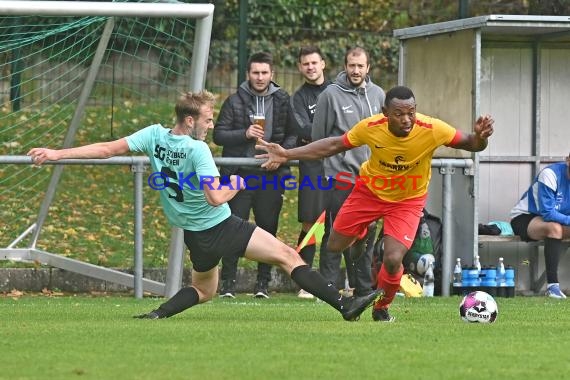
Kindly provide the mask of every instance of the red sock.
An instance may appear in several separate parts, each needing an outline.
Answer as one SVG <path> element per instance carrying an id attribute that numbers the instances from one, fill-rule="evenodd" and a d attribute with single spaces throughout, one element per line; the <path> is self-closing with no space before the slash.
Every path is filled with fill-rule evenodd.
<path id="1" fill-rule="evenodd" d="M 386 271 L 383 263 L 379 272 L 378 271 L 377 280 L 378 288 L 384 290 L 384 295 L 381 300 L 374 304 L 374 309 L 379 310 L 377 309 L 387 308 L 394 298 L 396 294 L 400 287 L 400 281 L 403 274 L 403 268 L 401 265 L 399 271 L 395 274 L 391 274 Z"/>

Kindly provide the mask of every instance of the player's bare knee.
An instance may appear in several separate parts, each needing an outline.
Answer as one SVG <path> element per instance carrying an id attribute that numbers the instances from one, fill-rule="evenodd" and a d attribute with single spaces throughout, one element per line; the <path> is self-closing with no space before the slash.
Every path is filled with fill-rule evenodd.
<path id="1" fill-rule="evenodd" d="M 287 248 L 282 251 L 280 257 L 280 261 L 281 259 L 280 265 L 283 269 L 287 271 L 297 266 L 305 264 L 305 263 L 298 253 L 293 249 L 289 247 L 285 247 Z"/>
<path id="2" fill-rule="evenodd" d="M 564 232 L 562 225 L 558 223 L 554 222 L 550 222 L 546 225 L 548 225 L 547 230 L 547 237 L 555 239 L 562 239 Z"/>
<path id="3" fill-rule="evenodd" d="M 388 273 L 394 274 L 399 272 L 402 264 L 402 260 L 403 256 L 401 253 L 397 252 L 386 252 L 385 250 L 383 258 L 383 264 L 385 268 Z"/>

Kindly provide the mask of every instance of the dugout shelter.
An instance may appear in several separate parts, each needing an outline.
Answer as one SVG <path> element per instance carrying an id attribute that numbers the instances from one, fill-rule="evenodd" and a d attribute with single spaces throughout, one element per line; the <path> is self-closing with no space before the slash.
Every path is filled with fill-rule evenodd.
<path id="1" fill-rule="evenodd" d="M 472 264 L 474 255 L 480 254 L 482 265 L 495 265 L 499 256 L 516 269 L 517 291 L 539 291 L 544 282 L 531 277 L 544 266 L 541 246 L 523 243 L 505 244 L 479 243 L 478 224 L 509 220 L 509 212 L 539 170 L 549 163 L 563 160 L 569 153 L 570 130 L 566 122 L 570 84 L 570 16 L 542 16 L 488 15 L 482 16 L 396 30 L 393 35 L 400 40 L 399 84 L 411 87 L 417 97 L 418 111 L 443 119 L 459 129 L 470 132 L 474 121 L 478 115 L 490 113 L 495 120 L 495 131 L 486 150 L 477 154 L 445 148 L 436 151 L 436 156 L 451 163 L 433 171 L 427 209 L 441 217 L 444 225 L 442 270 L 443 284 L 449 284 L 455 257 L 461 257 L 463 264 Z M 570 257 L 566 254 L 561 257 L 559 273 L 562 288 L 570 287 Z M 472 166 L 453 166 L 459 159 L 472 160 Z M 449 287 L 443 285 L 442 294 L 449 295 Z"/>

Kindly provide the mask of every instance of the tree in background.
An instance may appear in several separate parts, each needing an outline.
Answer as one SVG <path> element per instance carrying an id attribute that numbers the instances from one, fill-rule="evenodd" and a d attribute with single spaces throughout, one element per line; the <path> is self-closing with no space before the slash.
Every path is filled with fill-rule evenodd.
<path id="1" fill-rule="evenodd" d="M 272 52 L 279 65 L 286 67 L 294 67 L 299 46 L 317 41 L 326 56 L 329 68 L 336 69 L 336 65 L 342 65 L 343 56 L 346 49 L 355 45 L 365 46 L 371 53 L 371 66 L 381 71 L 381 75 L 390 74 L 396 76 L 398 68 L 398 41 L 392 37 L 394 30 L 408 27 L 458 19 L 460 0 L 314 0 L 310 2 L 303 0 L 248 0 L 247 20 L 248 36 L 247 45 L 250 52 L 263 50 Z M 237 42 L 240 25 L 239 14 L 239 0 L 214 1 L 216 6 L 210 60 L 211 66 L 235 69 L 237 65 Z M 468 17 L 489 14 L 511 14 L 515 15 L 538 14 L 562 15 L 570 13 L 570 0 L 498 0 L 493 1 L 468 1 Z"/>
<path id="2" fill-rule="evenodd" d="M 550 0 L 546 1 L 538 0 L 529 0 L 529 14 L 540 15 L 570 15 L 570 0 Z"/>

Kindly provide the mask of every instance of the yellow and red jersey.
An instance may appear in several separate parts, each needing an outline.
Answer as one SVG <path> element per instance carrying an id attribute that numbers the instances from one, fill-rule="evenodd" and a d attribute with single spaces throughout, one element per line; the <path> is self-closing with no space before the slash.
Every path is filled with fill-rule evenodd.
<path id="1" fill-rule="evenodd" d="M 460 132 L 445 122 L 416 112 L 416 121 L 409 135 L 405 137 L 396 137 L 388 130 L 388 118 L 381 113 L 362 120 L 343 136 L 344 144 L 348 147 L 355 147 L 367 144 L 372 152 L 369 160 L 363 163 L 360 169 L 360 178 L 375 195 L 386 201 L 399 201 L 419 197 L 426 194 L 431 176 L 431 162 L 434 151 L 441 145 L 447 145 L 460 138 Z"/>

